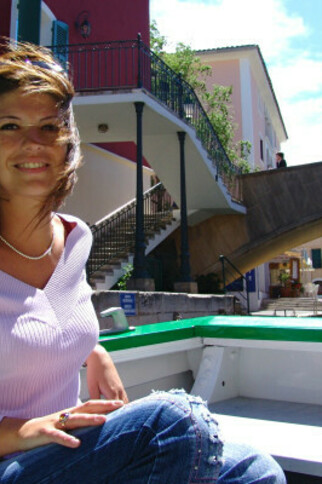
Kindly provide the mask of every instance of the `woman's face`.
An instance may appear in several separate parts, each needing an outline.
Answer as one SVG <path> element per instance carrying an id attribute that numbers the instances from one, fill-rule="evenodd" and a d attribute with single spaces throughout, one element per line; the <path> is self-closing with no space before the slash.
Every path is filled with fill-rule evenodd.
<path id="1" fill-rule="evenodd" d="M 19 197 L 33 197 L 40 200 L 44 200 L 55 186 L 59 175 L 63 167 L 67 152 L 67 144 L 63 144 L 58 140 L 62 128 L 63 122 L 55 101 L 52 97 L 46 94 L 24 94 L 18 89 L 7 94 L 0 95 L 0 194 L 6 198 Z"/>

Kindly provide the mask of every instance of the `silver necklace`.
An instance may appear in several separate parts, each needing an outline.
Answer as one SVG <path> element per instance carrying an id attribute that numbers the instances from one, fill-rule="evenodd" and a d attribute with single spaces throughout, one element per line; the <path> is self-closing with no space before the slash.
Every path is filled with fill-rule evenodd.
<path id="1" fill-rule="evenodd" d="M 16 253 L 25 258 L 29 260 L 39 260 L 45 257 L 51 253 L 53 246 L 55 238 L 54 230 L 53 232 L 52 239 L 50 245 L 47 250 L 40 255 L 38 256 L 30 256 L 26 254 L 25 254 L 16 248 L 11 244 L 2 236 L 0 234 L 0 240 Z"/>

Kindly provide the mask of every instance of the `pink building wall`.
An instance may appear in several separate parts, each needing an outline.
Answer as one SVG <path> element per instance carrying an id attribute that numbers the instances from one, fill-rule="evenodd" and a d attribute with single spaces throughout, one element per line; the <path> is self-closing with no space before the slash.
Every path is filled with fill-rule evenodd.
<path id="1" fill-rule="evenodd" d="M 86 0 L 46 0 L 46 3 L 56 17 L 69 25 L 69 43 L 72 44 L 98 42 L 117 40 L 131 40 L 136 38 L 138 33 L 142 34 L 142 40 L 149 45 L 149 0 Z M 90 37 L 87 39 L 83 39 L 75 26 L 75 22 L 79 14 L 84 10 L 88 10 L 89 14 L 89 19 L 92 28 Z"/>
<path id="2" fill-rule="evenodd" d="M 11 8 L 11 0 L 1 0 L 1 5 L 0 26 L 0 35 L 8 37 L 10 34 L 10 28 Z"/>
<path id="3" fill-rule="evenodd" d="M 236 141 L 242 139 L 242 123 L 241 100 L 240 73 L 239 60 L 225 60 L 221 61 L 207 61 L 204 62 L 212 68 L 212 75 L 206 78 L 207 89 L 211 92 L 214 84 L 225 86 L 233 86 L 233 91 L 231 99 L 232 101 L 233 109 L 231 113 L 237 125 L 235 136 Z"/>
<path id="4" fill-rule="evenodd" d="M 247 62 L 247 58 L 232 48 L 231 53 L 231 58 L 225 59 L 220 58 L 221 52 L 217 53 L 210 50 L 200 54 L 201 61 L 212 68 L 212 75 L 206 78 L 207 89 L 211 92 L 213 84 L 228 86 L 232 86 L 233 90 L 231 99 L 232 103 L 231 114 L 236 124 L 235 141 L 244 140 L 250 141 L 252 146 L 252 152 L 249 158 L 250 164 L 261 169 L 266 169 L 274 165 L 274 153 L 279 150 L 280 142 L 277 138 L 277 135 L 272 122 L 269 117 L 265 119 L 266 109 L 264 105 L 263 94 L 253 71 L 253 67 L 255 63 L 254 58 L 249 57 L 248 71 L 246 63 L 242 68 L 242 62 Z M 267 137 L 267 125 L 270 125 L 272 132 L 271 136 Z M 242 96 L 246 96 L 247 100 L 246 107 L 242 103 Z M 261 65 L 257 62 L 256 69 Z M 246 77 L 241 77 L 246 72 Z M 244 91 L 242 93 L 242 84 Z M 250 55 L 254 54 L 250 51 Z"/>
<path id="5" fill-rule="evenodd" d="M 46 4 L 58 20 L 62 21 L 69 25 L 69 44 L 100 42 L 118 40 L 129 40 L 136 39 L 138 33 L 141 33 L 143 42 L 149 45 L 149 0 L 59 0 L 44 0 Z M 0 31 L 0 35 L 10 36 L 11 11 L 11 6 L 14 0 L 1 0 Z M 92 28 L 90 37 L 87 39 L 83 39 L 75 25 L 78 16 L 83 10 L 87 10 L 89 14 L 89 19 Z"/>

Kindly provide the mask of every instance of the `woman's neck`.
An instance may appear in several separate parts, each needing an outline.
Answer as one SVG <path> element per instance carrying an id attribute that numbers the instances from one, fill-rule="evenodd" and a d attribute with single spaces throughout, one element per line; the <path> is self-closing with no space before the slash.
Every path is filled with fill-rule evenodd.
<path id="1" fill-rule="evenodd" d="M 53 215 L 49 213 L 41 220 L 39 214 L 41 206 L 33 200 L 19 200 L 15 199 L 10 201 L 2 201 L 0 204 L 0 235 L 14 245 L 18 242 L 20 250 L 24 247 L 28 252 L 28 248 L 32 247 L 35 252 L 39 249 L 39 253 L 48 247 L 53 237 L 53 228 L 52 219 Z"/>

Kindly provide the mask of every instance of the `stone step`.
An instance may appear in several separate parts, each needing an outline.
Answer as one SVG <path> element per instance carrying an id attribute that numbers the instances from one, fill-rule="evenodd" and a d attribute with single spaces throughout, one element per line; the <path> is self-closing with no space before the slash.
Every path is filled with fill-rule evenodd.
<path id="1" fill-rule="evenodd" d="M 128 254 L 134 252 L 130 249 L 127 251 L 119 251 L 111 253 L 108 253 L 96 254 L 92 256 L 91 261 L 96 264 L 100 264 L 104 263 L 108 265 L 111 265 L 118 264 L 118 261 L 122 260 L 126 258 L 127 258 Z"/>
<path id="2" fill-rule="evenodd" d="M 265 310 L 280 310 L 278 309 L 284 310 L 288 309 L 289 310 L 312 310 L 313 306 L 322 309 L 322 301 L 318 299 L 318 300 L 309 297 L 289 298 L 282 298 L 284 297 L 276 299 L 267 299 L 262 302 L 262 309 Z"/>

